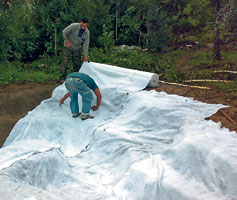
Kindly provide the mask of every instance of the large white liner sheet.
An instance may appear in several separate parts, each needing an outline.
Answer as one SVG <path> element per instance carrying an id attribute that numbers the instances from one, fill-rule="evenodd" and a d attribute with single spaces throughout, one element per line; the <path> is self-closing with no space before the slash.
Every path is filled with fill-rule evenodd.
<path id="1" fill-rule="evenodd" d="M 163 92 L 141 90 L 148 85 L 156 86 L 159 78 L 155 74 L 95 63 L 84 63 L 81 70 L 94 78 L 100 89 L 103 97 L 100 110 L 90 113 L 96 117 L 90 120 L 82 121 L 78 118 L 72 118 L 69 107 L 70 98 L 63 105 L 59 107 L 59 99 L 67 92 L 64 85 L 57 87 L 54 91 L 50 99 L 42 101 L 40 105 L 30 112 L 16 124 L 0 151 L 0 200 L 40 200 L 44 199 L 63 200 L 98 200 L 178 200 L 195 199 L 222 200 L 235 200 L 237 195 L 237 137 L 236 133 L 220 127 L 220 123 L 204 120 L 224 106 L 222 105 L 207 104 L 176 95 L 168 95 Z"/>

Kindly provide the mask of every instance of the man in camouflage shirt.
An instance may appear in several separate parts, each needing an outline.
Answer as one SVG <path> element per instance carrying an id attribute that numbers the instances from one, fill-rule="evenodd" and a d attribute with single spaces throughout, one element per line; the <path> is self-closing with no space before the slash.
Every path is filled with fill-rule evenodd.
<path id="1" fill-rule="evenodd" d="M 87 62 L 88 60 L 88 51 L 89 47 L 90 33 L 87 27 L 88 27 L 89 21 L 87 18 L 83 18 L 80 23 L 73 23 L 66 27 L 63 31 L 64 42 L 63 57 L 61 76 L 59 82 L 60 82 L 66 79 L 68 67 L 69 59 L 72 59 L 73 66 L 73 70 L 74 72 L 78 72 L 81 66 L 81 58 L 80 49 L 82 45 L 83 47 L 84 61 Z"/>

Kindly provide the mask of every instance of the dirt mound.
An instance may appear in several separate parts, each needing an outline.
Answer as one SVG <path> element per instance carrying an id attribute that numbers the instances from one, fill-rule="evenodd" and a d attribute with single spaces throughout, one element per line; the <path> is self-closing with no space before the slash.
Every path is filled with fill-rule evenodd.
<path id="1" fill-rule="evenodd" d="M 59 85 L 51 82 L 50 84 L 30 84 L 20 85 L 12 84 L 9 86 L 4 88 L 0 88 L 0 148 L 8 136 L 16 122 L 23 117 L 30 111 L 40 104 L 42 100 L 50 98 L 53 90 Z M 176 94 L 182 96 L 188 97 L 192 97 L 196 100 L 208 103 L 222 104 L 231 106 L 227 108 L 221 109 L 215 114 L 206 120 L 212 120 L 216 122 L 221 122 L 222 126 L 228 128 L 232 131 L 237 131 L 237 96 L 231 96 L 228 94 L 224 94 L 218 91 L 208 90 L 199 89 L 179 86 L 169 85 L 160 83 L 158 88 L 155 89 L 159 92 L 164 91 L 169 94 Z"/>

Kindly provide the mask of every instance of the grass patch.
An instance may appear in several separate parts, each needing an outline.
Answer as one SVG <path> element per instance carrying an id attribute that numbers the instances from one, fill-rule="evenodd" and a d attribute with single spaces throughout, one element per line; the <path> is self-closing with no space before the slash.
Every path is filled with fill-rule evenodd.
<path id="1" fill-rule="evenodd" d="M 236 71 L 237 69 L 237 60 L 236 51 L 228 51 L 230 52 L 226 51 L 222 51 L 221 56 L 222 54 L 222 62 L 227 63 L 225 66 L 226 67 L 228 67 L 228 63 L 229 65 L 232 64 L 233 64 Z"/>
<path id="2" fill-rule="evenodd" d="M 190 70 L 197 69 L 203 69 L 213 67 L 217 67 L 223 69 L 229 69 L 233 68 L 233 66 L 237 68 L 237 59 L 236 52 L 234 51 L 221 51 L 222 60 L 218 61 L 214 61 L 213 58 L 213 54 L 212 50 L 204 49 L 179 49 L 169 53 L 169 57 L 170 56 L 173 58 L 174 64 L 178 65 L 180 69 L 180 67 L 186 67 L 190 69 Z"/>
<path id="3" fill-rule="evenodd" d="M 232 51 L 226 52 L 227 51 L 222 51 L 221 53 L 222 59 L 219 61 L 214 61 L 213 58 L 213 52 L 210 50 L 199 50 L 194 53 L 194 55 L 188 60 L 188 64 L 193 68 L 201 68 L 212 67 L 224 69 L 231 69 L 231 67 L 235 64 L 233 63 L 237 63 L 237 61 L 236 52 Z"/>
<path id="4" fill-rule="evenodd" d="M 60 74 L 60 66 L 57 66 L 57 64 L 51 65 L 50 66 L 50 62 L 46 64 L 44 64 L 44 60 L 40 60 L 30 64 L 25 64 L 15 61 L 17 62 L 4 62 L 0 63 L 0 72 L 1 70 L 0 77 L 0 85 L 12 83 L 12 82 L 21 84 L 30 82 L 43 83 L 45 82 L 58 80 L 58 78 Z"/>
<path id="5" fill-rule="evenodd" d="M 201 68 L 209 66 L 214 64 L 213 61 L 213 56 L 211 51 L 198 51 L 189 59 L 188 64 L 193 68 L 201 67 Z"/>
<path id="6" fill-rule="evenodd" d="M 213 83 L 213 86 L 219 89 L 224 92 L 228 92 L 232 94 L 233 95 L 237 95 L 237 81 L 231 81 L 233 82 L 225 83 Z"/>

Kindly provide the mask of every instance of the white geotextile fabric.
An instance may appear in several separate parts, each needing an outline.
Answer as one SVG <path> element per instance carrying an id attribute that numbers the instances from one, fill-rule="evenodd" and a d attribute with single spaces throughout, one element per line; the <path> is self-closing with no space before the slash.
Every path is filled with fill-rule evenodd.
<path id="1" fill-rule="evenodd" d="M 183 200 L 187 199 L 230 200 L 235 200 L 237 196 L 237 134 L 225 128 L 220 128 L 220 124 L 204 119 L 218 111 L 224 105 L 207 104 L 176 95 L 169 95 L 163 92 L 149 91 L 142 90 L 149 82 L 155 85 L 158 79 L 154 74 L 124 69 L 112 66 L 95 63 L 84 63 L 80 71 L 90 75 L 94 78 L 100 88 L 103 97 L 100 110 L 90 113 L 96 117 L 91 120 L 82 121 L 78 118 L 72 118 L 69 107 L 69 98 L 59 107 L 59 99 L 67 92 L 64 85 L 57 87 L 52 94 L 52 98 L 42 101 L 40 105 L 30 112 L 16 124 L 0 151 L 0 200 L 36 200 L 48 199 L 59 200 L 102 200 Z"/>

